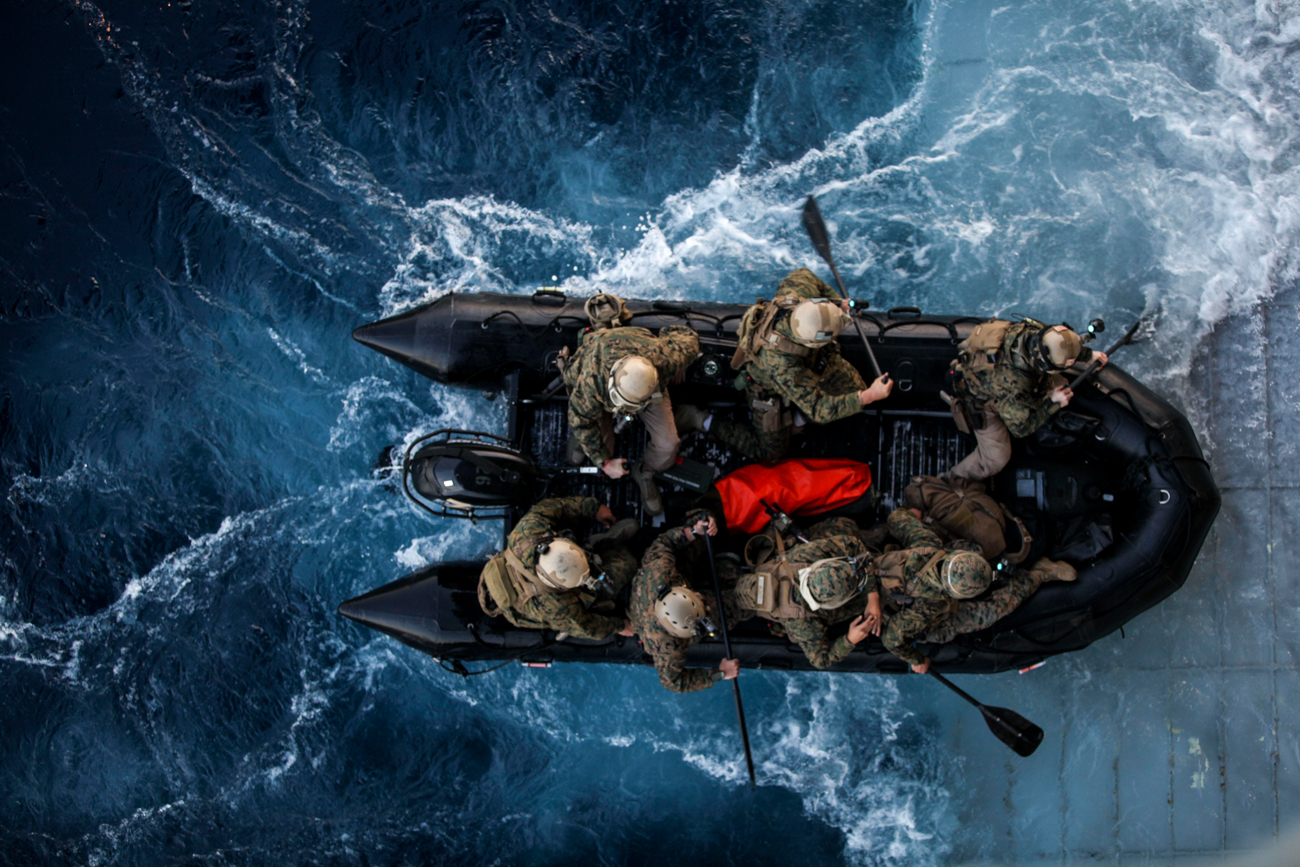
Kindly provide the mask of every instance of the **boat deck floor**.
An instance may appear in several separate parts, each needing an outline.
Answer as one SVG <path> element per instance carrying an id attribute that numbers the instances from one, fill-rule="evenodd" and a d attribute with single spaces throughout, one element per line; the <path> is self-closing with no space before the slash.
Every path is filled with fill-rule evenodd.
<path id="1" fill-rule="evenodd" d="M 871 503 L 874 514 L 860 514 L 859 522 L 867 525 L 886 515 L 898 504 L 903 489 L 915 475 L 933 475 L 948 469 L 973 447 L 973 440 L 957 432 L 949 417 L 931 418 L 911 414 L 867 413 L 823 427 L 810 426 L 791 446 L 789 457 L 849 457 L 870 465 L 873 475 Z M 568 428 L 564 402 L 556 401 L 543 405 L 523 408 L 520 428 L 529 432 L 523 444 L 543 468 L 565 470 L 568 466 L 565 457 Z M 557 475 L 545 492 L 547 496 L 596 496 L 621 517 L 633 516 L 643 520 L 638 489 L 630 482 L 613 481 L 598 475 L 569 472 Z M 680 455 L 715 467 L 720 476 L 752 462 L 712 438 L 699 434 L 684 435 Z M 633 423 L 619 437 L 619 453 L 635 461 L 645 449 L 645 426 Z M 671 521 L 696 495 L 684 488 L 664 482 L 660 485 L 668 503 L 668 516 Z"/>

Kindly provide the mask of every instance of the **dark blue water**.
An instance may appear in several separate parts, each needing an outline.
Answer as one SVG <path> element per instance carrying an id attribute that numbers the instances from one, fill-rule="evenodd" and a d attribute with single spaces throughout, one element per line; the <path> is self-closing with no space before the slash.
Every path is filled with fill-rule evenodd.
<path id="1" fill-rule="evenodd" d="M 729 693 L 670 696 L 649 673 L 590 667 L 505 671 L 464 682 L 396 643 L 341 621 L 336 603 L 430 561 L 485 552 L 496 530 L 421 518 L 375 477 L 380 450 L 447 423 L 501 429 L 502 412 L 490 397 L 438 388 L 351 342 L 350 328 L 452 290 L 614 289 L 631 296 L 749 300 L 797 265 L 818 266 L 796 218 L 804 195 L 819 194 L 846 280 L 874 304 L 1072 319 L 1159 314 L 1163 329 L 1126 362 L 1201 416 L 1210 410 L 1185 384 L 1203 334 L 1294 276 L 1300 137 L 1293 4 L 1073 2 L 626 2 L 56 2 L 12 0 L 0 12 L 0 486 L 0 689 L 0 863 L 640 864 L 687 858 L 713 863 L 940 864 L 954 851 L 1005 852 L 955 817 L 972 813 L 964 762 L 940 744 L 941 705 L 887 679 L 765 673 L 745 680 L 762 785 L 745 790 Z"/>

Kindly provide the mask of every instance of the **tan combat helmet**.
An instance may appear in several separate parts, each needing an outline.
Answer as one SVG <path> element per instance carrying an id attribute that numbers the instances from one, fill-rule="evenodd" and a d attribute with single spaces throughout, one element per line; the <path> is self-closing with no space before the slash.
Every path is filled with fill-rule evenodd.
<path id="1" fill-rule="evenodd" d="M 948 556 L 942 566 L 942 578 L 945 591 L 956 599 L 967 599 L 977 597 L 988 588 L 992 581 L 992 569 L 988 562 L 980 555 L 969 551 L 958 551 Z"/>
<path id="2" fill-rule="evenodd" d="M 705 615 L 705 608 L 701 596 L 694 590 L 684 586 L 674 586 L 657 601 L 654 608 L 654 614 L 659 624 L 668 632 L 678 638 L 689 639 L 696 637 L 696 625 Z"/>
<path id="3" fill-rule="evenodd" d="M 835 340 L 843 329 L 845 322 L 845 317 L 838 305 L 827 299 L 822 298 L 803 301 L 794 307 L 790 315 L 790 326 L 794 341 L 805 346 L 818 347 L 823 346 Z"/>
<path id="4" fill-rule="evenodd" d="M 1048 368 L 1057 370 L 1066 368 L 1078 358 L 1083 346 L 1081 338 L 1066 326 L 1058 325 L 1045 330 L 1040 339 L 1040 353 Z"/>
<path id="5" fill-rule="evenodd" d="M 658 392 L 659 384 L 657 370 L 648 360 L 641 356 L 632 355 L 621 358 L 614 364 L 608 382 L 608 397 L 616 412 L 638 413 L 644 409 Z"/>
<path id="6" fill-rule="evenodd" d="M 562 537 L 550 541 L 538 558 L 536 573 L 543 590 L 551 592 L 571 590 L 589 583 L 590 570 L 585 552 L 577 543 Z"/>
<path id="7" fill-rule="evenodd" d="M 838 609 L 860 592 L 866 584 L 868 573 L 866 569 L 860 568 L 863 559 L 839 557 L 821 559 L 798 571 L 799 591 L 811 611 Z"/>

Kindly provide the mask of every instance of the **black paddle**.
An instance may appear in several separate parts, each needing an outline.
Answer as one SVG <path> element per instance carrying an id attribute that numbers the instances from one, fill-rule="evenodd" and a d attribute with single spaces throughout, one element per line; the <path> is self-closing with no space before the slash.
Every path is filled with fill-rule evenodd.
<path id="1" fill-rule="evenodd" d="M 711 539 L 706 531 L 704 538 L 718 613 L 718 618 L 723 638 L 726 658 L 733 659 L 728 631 L 726 612 L 720 585 L 715 566 Z M 741 695 L 737 677 L 732 679 L 739 724 L 751 789 L 756 786 L 754 766 Z"/>
<path id="2" fill-rule="evenodd" d="M 805 204 L 802 214 L 802 223 L 816 251 L 829 266 L 836 281 L 839 292 L 845 298 L 849 297 L 832 256 L 827 229 L 814 196 L 810 195 Z M 866 338 L 855 315 L 851 319 L 860 338 L 865 346 L 876 377 L 880 377 L 882 372 L 872 349 Z"/>
<path id="3" fill-rule="evenodd" d="M 1109 356 L 1120 348 L 1132 342 L 1135 335 L 1146 320 L 1141 318 L 1129 328 L 1127 332 L 1106 351 L 1106 355 Z M 1099 361 L 1095 360 L 1089 364 L 1085 370 L 1069 383 L 1068 388 L 1072 391 L 1077 388 L 1088 378 L 1101 368 Z"/>
<path id="4" fill-rule="evenodd" d="M 984 705 L 931 668 L 928 673 L 980 710 L 991 732 L 1020 756 L 1027 757 L 1033 754 L 1044 738 L 1043 730 L 1017 713 L 1008 709 Z"/>

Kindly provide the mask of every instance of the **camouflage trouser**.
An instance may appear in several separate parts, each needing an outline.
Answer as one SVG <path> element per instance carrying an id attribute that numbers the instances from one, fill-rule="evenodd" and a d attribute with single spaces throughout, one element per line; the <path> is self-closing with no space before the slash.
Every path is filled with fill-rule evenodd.
<path id="1" fill-rule="evenodd" d="M 1005 423 L 990 406 L 984 409 L 985 426 L 973 432 L 977 442 L 976 449 L 949 471 L 955 477 L 971 480 L 980 480 L 989 478 L 997 474 L 1007 465 L 1012 455 L 1011 435 Z"/>
<path id="2" fill-rule="evenodd" d="M 784 426 L 772 431 L 763 431 L 751 416 L 742 420 L 715 416 L 710 432 L 715 438 L 751 458 L 767 462 L 775 462 L 785 455 L 796 429 L 793 425 Z M 819 380 L 819 388 L 828 394 L 838 395 L 860 392 L 868 387 L 856 369 L 840 356 L 836 354 Z M 747 391 L 747 397 L 751 402 L 758 393 L 758 389 L 752 385 Z"/>
<path id="3" fill-rule="evenodd" d="M 924 636 L 924 641 L 934 643 L 945 643 L 954 639 L 957 635 L 971 633 L 987 628 L 1016 609 L 1024 601 L 1033 594 L 1048 576 L 1044 573 L 1035 571 L 1015 570 L 1006 584 L 990 593 L 986 598 L 970 602 L 962 602 L 954 613 Z"/>
<path id="4" fill-rule="evenodd" d="M 783 426 L 773 431 L 763 431 L 749 418 L 739 420 L 729 417 L 715 416 L 710 432 L 715 438 L 748 457 L 759 461 L 774 462 L 780 459 L 786 452 L 794 432 L 794 426 Z"/>
<path id="5" fill-rule="evenodd" d="M 647 434 L 647 444 L 642 459 L 645 466 L 652 471 L 660 471 L 675 465 L 680 445 L 669 394 L 664 393 L 661 398 L 650 403 L 637 417 L 644 424 Z M 598 424 L 606 452 L 612 455 L 618 455 L 612 416 L 607 412 L 599 417 Z"/>

